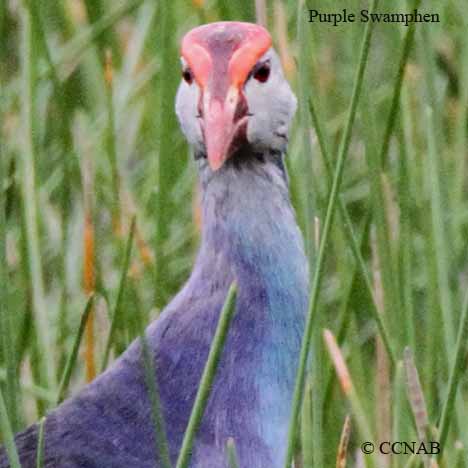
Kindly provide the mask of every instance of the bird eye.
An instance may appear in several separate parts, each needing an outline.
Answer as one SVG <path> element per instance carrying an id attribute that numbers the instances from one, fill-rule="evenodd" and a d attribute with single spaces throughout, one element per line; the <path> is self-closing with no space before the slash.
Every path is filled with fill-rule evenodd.
<path id="1" fill-rule="evenodd" d="M 253 76 L 256 80 L 262 83 L 266 82 L 268 79 L 270 75 L 270 65 L 269 61 L 263 63 L 254 71 Z"/>
<path id="2" fill-rule="evenodd" d="M 184 80 L 187 84 L 191 85 L 193 81 L 193 77 L 192 73 L 190 69 L 187 68 L 182 71 L 182 76 Z"/>

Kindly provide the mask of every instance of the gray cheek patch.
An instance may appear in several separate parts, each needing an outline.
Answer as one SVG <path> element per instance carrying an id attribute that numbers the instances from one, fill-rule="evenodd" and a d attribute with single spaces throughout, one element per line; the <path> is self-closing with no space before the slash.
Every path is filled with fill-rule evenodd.
<path id="1" fill-rule="evenodd" d="M 182 130 L 188 142 L 194 149 L 196 153 L 203 150 L 203 137 L 199 121 L 197 108 L 199 97 L 199 93 L 196 83 L 189 85 L 184 82 L 182 82 L 179 87 L 176 98 L 176 103 L 175 110 Z"/>
<path id="2" fill-rule="evenodd" d="M 257 150 L 272 150 L 285 151 L 288 141 L 289 127 L 297 107 L 297 100 L 282 72 L 280 61 L 275 51 L 271 49 L 264 57 L 271 61 L 271 71 L 270 79 L 263 83 L 259 83 L 252 79 L 246 83 L 244 90 L 250 111 L 253 115 L 249 120 L 247 131 L 247 139 Z"/>

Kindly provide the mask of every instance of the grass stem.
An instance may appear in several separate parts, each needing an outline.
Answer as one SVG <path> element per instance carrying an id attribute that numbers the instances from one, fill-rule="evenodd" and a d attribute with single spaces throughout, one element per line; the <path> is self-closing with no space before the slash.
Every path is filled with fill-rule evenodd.
<path id="1" fill-rule="evenodd" d="M 454 415 L 454 409 L 457 389 L 462 375 L 466 365 L 468 334 L 468 292 L 465 297 L 460 323 L 458 329 L 458 333 L 452 365 L 449 378 L 447 396 L 443 408 L 439 424 L 439 437 L 440 451 L 438 455 L 439 460 L 442 456 L 444 447 L 447 439 L 449 427 Z"/>
<path id="2" fill-rule="evenodd" d="M 44 466 L 44 457 L 45 435 L 45 427 L 46 419 L 45 417 L 40 420 L 39 424 L 38 437 L 37 447 L 36 460 L 36 468 L 43 468 Z"/>
<path id="3" fill-rule="evenodd" d="M 66 363 L 65 368 L 60 383 L 56 401 L 58 405 L 64 400 L 69 384 L 71 376 L 76 364 L 79 349 L 88 320 L 89 315 L 93 309 L 95 295 L 93 293 L 88 299 L 83 313 L 81 317 L 79 328 L 76 335 L 71 352 Z"/>
<path id="4" fill-rule="evenodd" d="M 105 347 L 104 355 L 101 367 L 101 373 L 105 370 L 107 366 L 114 337 L 116 330 L 119 325 L 121 313 L 123 297 L 127 282 L 127 276 L 129 268 L 134 234 L 136 222 L 135 217 L 131 221 L 130 229 L 125 248 L 124 261 L 122 267 L 118 290 L 114 311 L 112 315 L 110 328 Z"/>
<path id="5" fill-rule="evenodd" d="M 182 445 L 177 462 L 176 468 L 187 468 L 189 465 L 193 443 L 203 415 L 210 393 L 224 345 L 235 309 L 237 293 L 237 288 L 235 284 L 232 284 L 221 312 L 217 328 L 212 343 L 204 370 L 201 379 L 193 407 L 184 436 Z"/>
<path id="6" fill-rule="evenodd" d="M 37 75 L 36 52 L 36 32 L 34 27 L 31 13 L 29 9 L 22 7 L 21 12 L 23 36 L 22 40 L 23 46 L 22 54 L 23 62 L 23 84 L 22 103 L 24 134 L 24 145 L 21 151 L 21 179 L 22 195 L 28 263 L 29 285 L 32 295 L 32 305 L 34 313 L 38 346 L 38 358 L 40 362 L 41 385 L 54 388 L 56 380 L 55 363 L 45 301 L 45 291 L 42 265 L 37 202 L 36 171 L 35 167 L 37 155 L 37 129 L 38 117 L 36 111 L 36 95 Z"/>
<path id="7" fill-rule="evenodd" d="M 10 464 L 10 468 L 21 468 L 20 462 L 16 448 L 14 437 L 10 422 L 8 417 L 8 413 L 6 408 L 5 403 L 1 389 L 0 390 L 0 434 L 4 444 L 5 448 Z"/>
<path id="8" fill-rule="evenodd" d="M 288 440 L 288 446 L 284 468 L 290 468 L 293 457 L 297 428 L 297 424 L 302 398 L 306 369 L 312 334 L 316 320 L 318 299 L 323 273 L 325 255 L 328 245 L 331 227 L 334 215 L 345 162 L 351 138 L 352 130 L 363 81 L 364 73 L 366 67 L 372 34 L 372 23 L 367 23 L 361 47 L 359 62 L 354 83 L 352 96 L 346 125 L 341 144 L 334 174 L 333 183 L 328 201 L 326 215 L 314 274 L 310 297 L 310 303 L 302 345 L 294 392 Z M 378 0 L 373 0 L 370 11 L 374 11 L 378 4 Z"/>

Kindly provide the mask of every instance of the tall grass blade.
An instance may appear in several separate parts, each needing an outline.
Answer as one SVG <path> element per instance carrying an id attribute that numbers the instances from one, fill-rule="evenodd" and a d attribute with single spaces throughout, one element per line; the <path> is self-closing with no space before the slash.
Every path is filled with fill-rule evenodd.
<path id="1" fill-rule="evenodd" d="M 408 397 L 416 424 L 418 435 L 420 441 L 425 441 L 429 425 L 428 414 L 424 397 L 417 369 L 414 363 L 413 356 L 411 350 L 407 347 L 404 352 L 404 362 L 406 374 L 406 380 Z"/>
<path id="2" fill-rule="evenodd" d="M 229 438 L 227 442 L 227 452 L 228 458 L 229 468 L 239 468 L 239 465 L 237 456 L 235 443 L 234 439 L 230 438 Z"/>
<path id="3" fill-rule="evenodd" d="M 45 302 L 45 294 L 39 233 L 39 225 L 37 207 L 37 192 L 35 170 L 35 161 L 37 157 L 37 129 L 38 117 L 36 111 L 37 57 L 36 50 L 36 34 L 31 13 L 28 8 L 21 7 L 21 14 L 23 35 L 22 40 L 23 47 L 22 52 L 23 89 L 22 96 L 22 113 L 24 129 L 24 145 L 21 152 L 21 173 L 22 199 L 23 206 L 29 275 L 29 286 L 32 292 L 32 304 L 35 321 L 35 330 L 37 337 L 41 385 L 54 388 L 56 380 L 54 361 L 55 362 Z"/>
<path id="4" fill-rule="evenodd" d="M 143 316 L 140 312 L 140 308 L 136 307 L 134 317 L 140 340 L 142 365 L 144 370 L 144 376 L 151 408 L 151 417 L 153 422 L 155 445 L 158 460 L 161 464 L 162 468 L 171 468 L 171 466 L 166 429 L 161 406 L 157 381 L 157 371 L 145 333 L 145 325 Z M 131 257 L 133 242 L 136 226 L 136 216 L 132 217 L 129 234 L 126 244 L 124 262 L 121 275 L 118 296 L 106 347 L 105 358 L 103 364 L 103 370 L 105 369 L 110 349 L 112 342 L 113 332 L 116 328 L 120 313 L 120 304 L 123 298 L 124 290 L 124 286 L 127 281 L 127 275 Z"/>
<path id="5" fill-rule="evenodd" d="M 322 416 L 321 412 L 314 411 L 313 404 L 313 399 L 315 396 L 315 387 L 312 386 L 313 376 L 307 378 L 307 381 L 305 386 L 303 406 L 301 416 L 301 447 L 302 463 L 305 468 L 309 468 L 314 466 L 314 441 L 314 431 L 313 418 Z"/>
<path id="6" fill-rule="evenodd" d="M 45 435 L 45 428 L 46 418 L 42 418 L 39 423 L 38 438 L 37 446 L 36 461 L 36 468 L 43 468 L 44 466 L 44 457 Z"/>
<path id="7" fill-rule="evenodd" d="M 265 27 L 267 27 L 267 17 L 266 0 L 255 0 L 256 22 L 261 25 Z"/>
<path id="8" fill-rule="evenodd" d="M 341 434 L 337 453 L 336 464 L 336 468 L 346 468 L 347 462 L 348 445 L 349 443 L 351 431 L 351 420 L 349 415 L 346 416 Z"/>
<path id="9" fill-rule="evenodd" d="M 60 383 L 56 401 L 57 405 L 61 403 L 64 399 L 67 391 L 72 373 L 75 367 L 80 346 L 88 320 L 89 315 L 93 309 L 95 297 L 93 293 L 88 299 L 83 313 L 81 317 L 80 323 L 73 345 L 71 352 L 66 363 L 65 368 Z"/>
<path id="10" fill-rule="evenodd" d="M 16 368 L 17 366 L 16 360 L 14 324 L 14 316 L 13 311 L 8 302 L 9 294 L 8 268 L 6 254 L 6 234 L 7 230 L 6 221 L 6 198 L 4 181 L 6 180 L 6 159 L 3 147 L 3 142 L 0 141 L 0 288 L 1 292 L 0 297 L 0 328 L 1 338 L 0 342 L 6 370 L 5 389 L 4 395 L 9 419 L 13 430 L 18 429 L 17 398 L 18 385 Z M 2 116 L 0 108 L 0 122 Z M 2 97 L 0 93 L 0 101 Z"/>
<path id="11" fill-rule="evenodd" d="M 450 358 L 452 351 L 452 347 L 455 340 L 455 330 L 453 322 L 453 301 L 451 293 L 450 278 L 450 258 L 448 238 L 446 232 L 446 204 L 443 196 L 441 176 L 443 170 L 443 166 L 437 151 L 434 117 L 432 108 L 428 108 L 426 113 L 427 125 L 428 156 L 427 167 L 431 198 L 432 232 L 437 273 L 438 288 L 441 312 L 444 325 L 443 327 L 445 342 L 446 356 Z"/>
<path id="12" fill-rule="evenodd" d="M 198 389 L 194 404 L 184 436 L 182 446 L 177 461 L 176 468 L 187 468 L 189 465 L 193 443 L 205 409 L 216 373 L 217 368 L 235 309 L 237 294 L 237 286 L 233 283 L 229 290 L 226 300 L 222 309 L 216 330 Z"/>
<path id="13" fill-rule="evenodd" d="M 461 441 L 457 441 L 456 443 L 455 441 L 455 458 L 456 462 L 455 464 L 455 468 L 466 468 L 467 464 L 466 452 L 463 445 Z"/>
<path id="14" fill-rule="evenodd" d="M 427 410 L 424 396 L 420 382 L 419 374 L 413 360 L 413 356 L 410 348 L 406 347 L 404 353 L 404 362 L 406 374 L 406 380 L 408 397 L 415 422 L 418 435 L 419 441 L 423 443 L 427 442 L 427 437 L 429 425 Z M 424 466 L 429 467 L 429 460 L 425 453 L 422 457 L 424 461 Z"/>
<path id="15" fill-rule="evenodd" d="M 64 324 L 68 315 L 69 301 L 68 286 L 67 253 L 68 231 L 72 201 L 72 197 L 69 186 L 71 178 L 70 162 L 71 132 L 71 127 L 72 113 L 70 110 L 70 104 L 67 98 L 64 85 L 61 81 L 52 59 L 51 51 L 46 37 L 47 27 L 47 22 L 44 16 L 45 13 L 40 4 L 40 0 L 30 0 L 29 5 L 32 17 L 35 22 L 38 40 L 42 53 L 50 70 L 50 75 L 55 94 L 53 99 L 57 104 L 60 113 L 62 117 L 58 128 L 59 136 L 62 167 L 61 202 L 60 206 L 61 210 L 61 270 L 60 274 L 61 288 L 61 295 L 60 314 L 61 318 L 60 327 L 62 336 L 67 335 Z M 58 348 L 62 351 L 62 346 L 59 338 Z"/>
<path id="16" fill-rule="evenodd" d="M 371 427 L 361 401 L 357 393 L 346 363 L 334 336 L 329 330 L 325 329 L 323 332 L 323 336 L 328 352 L 336 371 L 343 393 L 349 401 L 353 412 L 357 427 L 363 441 L 373 441 L 374 439 L 372 434 Z M 376 455 L 374 454 L 371 458 L 372 458 Z"/>
<path id="17" fill-rule="evenodd" d="M 290 421 L 287 452 L 285 462 L 285 468 L 290 468 L 293 457 L 293 451 L 296 438 L 297 422 L 302 399 L 304 381 L 312 334 L 316 321 L 318 298 L 321 284 L 325 254 L 328 244 L 332 222 L 334 215 L 345 162 L 351 138 L 351 134 L 364 76 L 372 34 L 372 23 L 367 23 L 361 47 L 360 57 L 355 79 L 348 117 L 337 161 L 331 190 L 327 205 L 327 209 L 313 280 L 310 297 L 310 303 L 302 345 L 297 374 Z M 374 11 L 379 1 L 373 0 L 370 11 Z"/>
<path id="18" fill-rule="evenodd" d="M 95 258 L 96 260 L 95 245 L 95 226 L 93 213 L 94 207 L 94 172 L 91 168 L 91 164 L 83 164 L 84 206 L 83 252 L 83 281 L 84 291 L 87 296 L 92 295 L 95 289 L 96 275 Z M 92 304 L 87 317 L 85 329 L 85 355 L 86 381 L 90 383 L 96 376 L 95 360 L 94 314 Z"/>
<path id="19" fill-rule="evenodd" d="M 105 370 L 107 366 L 110 354 L 110 352 L 113 342 L 115 333 L 121 319 L 122 308 L 122 304 L 124 293 L 127 283 L 127 276 L 129 268 L 133 241 L 135 230 L 136 221 L 134 216 L 131 222 L 129 233 L 126 243 L 123 263 L 120 278 L 117 296 L 113 314 L 112 315 L 110 328 L 105 347 L 104 355 L 101 367 L 101 373 Z"/>
<path id="20" fill-rule="evenodd" d="M 158 123 L 155 128 L 158 148 L 158 160 L 156 185 L 157 189 L 154 246 L 156 258 L 154 273 L 155 295 L 155 302 L 158 309 L 162 308 L 167 299 L 169 273 L 165 245 L 169 237 L 169 230 L 174 212 L 174 201 L 171 195 L 171 189 L 175 183 L 180 172 L 180 165 L 176 165 L 173 153 L 175 132 L 177 125 L 173 108 L 178 80 L 168 78 L 180 67 L 172 31 L 174 30 L 175 16 L 174 3 L 169 0 L 164 0 L 161 5 L 157 39 L 159 49 L 161 53 L 161 70 L 158 85 L 159 90 L 157 98 L 158 113 L 156 117 Z"/>
<path id="21" fill-rule="evenodd" d="M 390 110 L 383 138 L 383 143 L 381 148 L 379 161 L 383 169 L 387 162 L 388 153 L 390 145 L 390 140 L 393 133 L 397 115 L 399 110 L 401 90 L 406 67 L 411 49 L 414 41 L 414 37 L 416 29 L 415 24 L 411 23 L 408 27 L 403 41 L 403 45 L 400 58 L 397 76 L 394 85 Z M 421 0 L 413 0 L 411 11 L 416 10 L 421 5 Z"/>
<path id="22" fill-rule="evenodd" d="M 465 364 L 467 356 L 468 330 L 468 292 L 465 297 L 462 314 L 460 320 L 456 345 L 449 378 L 447 396 L 443 408 L 439 424 L 439 434 L 440 452 L 438 458 L 442 457 L 448 434 L 451 422 L 454 416 L 454 409 L 457 389 L 459 385 L 462 375 L 466 368 Z"/>
<path id="23" fill-rule="evenodd" d="M 401 360 L 397 362 L 394 376 L 392 400 L 393 404 L 392 439 L 395 440 L 410 440 L 410 428 L 412 429 L 411 424 L 408 420 L 407 401 L 407 386 L 405 380 L 405 373 L 404 364 Z"/>
<path id="24" fill-rule="evenodd" d="M 120 194 L 120 173 L 118 163 L 116 141 L 115 115 L 114 102 L 114 74 L 112 54 L 108 48 L 105 54 L 105 62 L 104 69 L 106 88 L 107 117 L 106 146 L 108 156 L 111 169 L 113 195 L 112 212 L 112 219 L 114 231 L 119 235 L 121 231 Z"/>
<path id="25" fill-rule="evenodd" d="M 360 245 L 355 234 L 350 216 L 342 198 L 338 195 L 338 205 L 340 216 L 347 240 L 357 264 L 357 268 L 356 272 L 361 276 L 367 289 L 369 296 L 372 300 L 369 303 L 373 317 L 376 322 L 382 340 L 387 352 L 391 358 L 392 366 L 394 363 L 392 347 L 390 337 L 381 315 L 377 309 L 372 283 L 362 254 Z M 312 99 L 310 96 L 309 101 L 309 109 L 322 156 L 324 161 L 327 175 L 330 184 L 332 183 L 333 171 L 331 160 L 327 147 L 321 124 Z"/>
<path id="26" fill-rule="evenodd" d="M 378 256 L 380 267 L 380 274 L 382 286 L 381 291 L 381 311 L 382 321 L 386 317 L 397 317 L 401 309 L 399 304 L 400 298 L 396 285 L 394 264 L 392 256 L 393 251 L 392 247 L 397 231 L 397 226 L 385 192 L 385 176 L 381 169 L 378 159 L 375 125 L 375 119 L 369 96 L 365 95 L 363 101 L 363 113 L 367 139 L 365 152 L 369 174 L 371 193 L 371 204 L 375 228 L 375 253 L 373 257 Z M 399 341 L 401 330 L 394 326 L 391 330 L 394 341 Z"/>
<path id="27" fill-rule="evenodd" d="M 300 133 L 300 138 L 302 150 L 302 156 L 301 167 L 304 172 L 302 200 L 304 208 L 304 233 L 306 249 L 309 259 L 309 263 L 312 268 L 312 266 L 316 255 L 315 248 L 313 226 L 314 215 L 316 202 L 315 202 L 313 189 L 316 185 L 314 177 L 312 162 L 312 152 L 310 138 L 310 117 L 306 106 L 300 105 L 298 111 L 299 115 Z M 309 51 L 310 43 L 310 26 L 303 20 L 304 10 L 304 0 L 299 0 L 297 12 L 298 18 L 297 22 L 299 50 L 298 57 L 298 99 L 300 103 L 308 103 L 310 80 L 310 55 Z"/>
<path id="28" fill-rule="evenodd" d="M 14 437 L 6 408 L 5 403 L 1 389 L 0 390 L 0 432 L 10 464 L 10 468 L 21 468 L 18 455 L 15 444 Z"/>
<path id="29" fill-rule="evenodd" d="M 389 361 L 385 352 L 382 340 L 380 336 L 376 336 L 375 343 L 375 372 L 376 378 L 375 380 L 376 392 L 378 396 L 376 404 L 376 413 L 375 417 L 378 440 L 382 441 L 391 439 L 391 419 L 390 404 L 391 400 L 390 371 Z M 384 304 L 384 292 L 383 288 L 381 267 L 379 253 L 376 244 L 375 230 L 371 230 L 371 243 L 372 267 L 374 287 L 374 294 L 377 307 L 379 314 L 383 315 L 385 311 Z M 390 457 L 381 454 L 381 462 L 384 467 L 389 467 Z"/>
<path id="30" fill-rule="evenodd" d="M 166 425 L 164 421 L 162 409 L 159 396 L 159 389 L 157 383 L 157 372 L 145 334 L 142 316 L 138 312 L 138 317 L 142 357 L 145 374 L 145 381 L 147 386 L 148 394 L 151 406 L 151 414 L 153 422 L 155 439 L 157 452 L 163 468 L 171 468 L 171 464 L 169 452 L 169 447 L 166 432 Z"/>

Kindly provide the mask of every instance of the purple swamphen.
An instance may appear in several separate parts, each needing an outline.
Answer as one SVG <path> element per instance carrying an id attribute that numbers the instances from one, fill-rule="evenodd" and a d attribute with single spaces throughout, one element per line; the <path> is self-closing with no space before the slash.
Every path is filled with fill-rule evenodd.
<path id="1" fill-rule="evenodd" d="M 296 99 L 283 75 L 279 59 L 272 47 L 270 34 L 259 25 L 236 22 L 220 22 L 197 27 L 184 36 L 181 47 L 182 79 L 176 98 L 176 112 L 183 131 L 193 150 L 201 184 L 203 221 L 201 246 L 190 279 L 145 333 L 154 359 L 171 460 L 176 461 L 221 309 L 231 283 L 235 280 L 238 286 L 236 312 L 231 325 L 207 406 L 194 443 L 190 466 L 200 468 L 222 468 L 227 466 L 226 443 L 228 438 L 234 438 L 241 468 L 277 468 L 284 463 L 293 389 L 308 296 L 308 269 L 301 236 L 289 198 L 287 176 L 283 160 L 288 140 L 289 126 L 296 109 Z M 138 339 L 108 370 L 80 392 L 49 413 L 45 423 L 45 466 L 64 468 L 98 468 L 159 467 L 151 410 L 141 357 L 141 347 Z M 33 425 L 15 437 L 22 467 L 35 468 L 38 425 Z M 0 450 L 0 468 L 9 466 L 5 453 Z"/>

